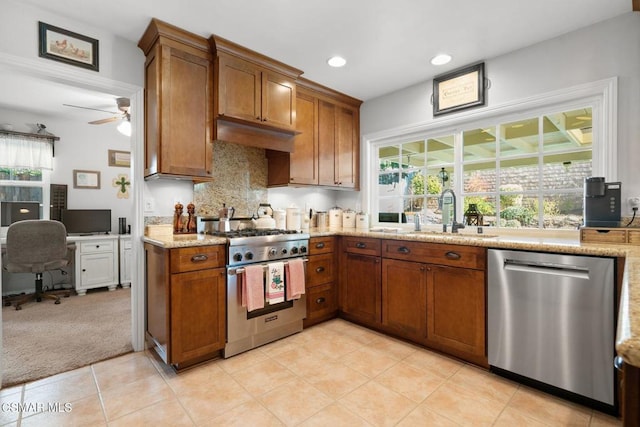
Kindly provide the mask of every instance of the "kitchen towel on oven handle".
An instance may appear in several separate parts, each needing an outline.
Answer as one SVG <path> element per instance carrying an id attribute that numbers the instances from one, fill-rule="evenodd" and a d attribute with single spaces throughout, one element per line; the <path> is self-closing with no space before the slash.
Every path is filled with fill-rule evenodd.
<path id="1" fill-rule="evenodd" d="M 287 293 L 286 297 L 287 301 L 298 299 L 305 293 L 305 279 L 304 262 L 302 258 L 289 260 L 285 267 L 286 293 Z"/>
<path id="2" fill-rule="evenodd" d="M 241 290 L 242 306 L 247 308 L 248 311 L 264 308 L 265 297 L 264 290 L 264 271 L 262 265 L 253 265 L 251 266 L 246 266 L 243 273 L 238 275 L 238 278 L 241 282 Z"/>
<path id="3" fill-rule="evenodd" d="M 274 262 L 268 264 L 267 280 L 266 285 L 266 301 L 270 304 L 275 304 L 284 302 L 284 290 L 285 286 L 284 279 L 284 262 Z"/>

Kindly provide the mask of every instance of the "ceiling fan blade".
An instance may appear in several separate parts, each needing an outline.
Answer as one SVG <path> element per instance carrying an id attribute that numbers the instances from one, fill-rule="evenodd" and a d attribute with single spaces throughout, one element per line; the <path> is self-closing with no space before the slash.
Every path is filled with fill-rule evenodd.
<path id="1" fill-rule="evenodd" d="M 113 114 L 119 114 L 118 112 L 110 111 L 99 109 L 81 106 L 74 105 L 68 104 L 61 104 L 64 106 L 75 108 L 97 111 Z"/>
<path id="2" fill-rule="evenodd" d="M 118 117 L 114 117 L 97 120 L 88 122 L 90 124 L 103 124 L 113 122 L 121 119 L 121 117 L 117 116 Z"/>

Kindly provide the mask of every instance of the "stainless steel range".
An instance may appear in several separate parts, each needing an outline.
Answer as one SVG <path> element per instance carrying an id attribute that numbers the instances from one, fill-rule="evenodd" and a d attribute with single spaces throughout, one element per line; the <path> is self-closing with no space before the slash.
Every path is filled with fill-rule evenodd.
<path id="1" fill-rule="evenodd" d="M 242 306 L 239 277 L 244 274 L 245 266 L 259 264 L 264 265 L 265 277 L 270 262 L 284 261 L 296 258 L 304 258 L 308 251 L 309 235 L 288 230 L 266 230 L 247 229 L 225 233 L 209 232 L 211 234 L 226 237 L 228 241 L 227 253 L 227 342 L 222 356 L 226 358 L 301 331 L 303 326 L 303 320 L 306 316 L 306 298 L 304 293 L 300 299 L 270 305 L 265 299 L 264 308 L 250 311 Z"/>

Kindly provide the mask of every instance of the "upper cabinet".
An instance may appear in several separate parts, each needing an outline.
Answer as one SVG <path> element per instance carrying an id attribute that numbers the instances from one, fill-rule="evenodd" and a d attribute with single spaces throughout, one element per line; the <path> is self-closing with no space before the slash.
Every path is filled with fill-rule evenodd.
<path id="1" fill-rule="evenodd" d="M 234 142 L 251 144 L 284 151 L 292 151 L 293 137 L 296 132 L 296 80 L 303 72 L 217 36 L 213 35 L 209 39 L 210 47 L 215 56 L 215 92 L 214 113 L 216 120 L 217 138 Z M 256 139 L 265 141 L 256 143 Z M 254 139 L 250 143 L 247 139 Z"/>
<path id="2" fill-rule="evenodd" d="M 138 44 L 145 54 L 145 178 L 164 176 L 184 178 L 210 179 L 212 175 L 213 111 L 213 63 L 207 39 L 188 32 L 153 18 Z"/>
<path id="3" fill-rule="evenodd" d="M 300 77 L 297 89 L 297 121 L 296 128 L 298 132 L 294 140 L 294 150 L 290 153 L 268 151 L 269 167 L 268 186 L 297 185 L 315 185 L 334 188 L 359 189 L 359 109 L 362 102 L 358 100 Z"/>

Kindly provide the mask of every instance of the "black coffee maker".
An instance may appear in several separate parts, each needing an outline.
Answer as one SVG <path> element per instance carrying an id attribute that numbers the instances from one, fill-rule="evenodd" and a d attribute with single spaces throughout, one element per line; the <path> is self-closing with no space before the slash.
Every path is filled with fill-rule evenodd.
<path id="1" fill-rule="evenodd" d="M 589 227 L 619 227 L 621 219 L 621 182 L 616 182 L 606 183 L 604 177 L 589 177 L 585 179 L 584 192 L 584 226 Z"/>

